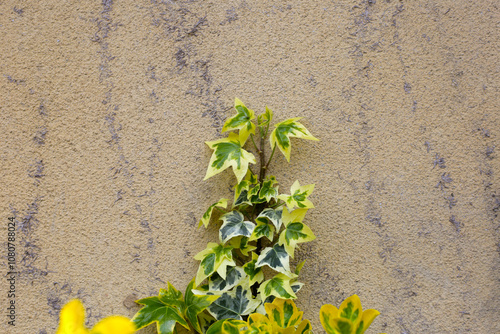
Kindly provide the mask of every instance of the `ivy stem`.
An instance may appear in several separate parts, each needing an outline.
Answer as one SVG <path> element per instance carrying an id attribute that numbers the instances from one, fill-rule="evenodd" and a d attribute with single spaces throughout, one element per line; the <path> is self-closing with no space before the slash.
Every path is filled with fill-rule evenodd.
<path id="1" fill-rule="evenodd" d="M 250 136 L 253 144 L 255 148 L 257 151 L 258 152 L 260 153 L 260 150 L 257 146 L 254 140 L 254 136 L 252 133 Z"/>
<path id="2" fill-rule="evenodd" d="M 277 145 L 275 144 L 273 148 L 272 154 L 271 155 L 265 167 L 266 171 L 267 170 L 272 159 L 274 155 L 276 148 Z"/>
<path id="3" fill-rule="evenodd" d="M 267 167 L 265 164 L 265 139 L 262 135 L 261 137 L 260 144 L 259 156 L 260 162 L 260 168 L 259 183 L 263 184 L 262 183 L 263 181 L 265 176 Z"/>

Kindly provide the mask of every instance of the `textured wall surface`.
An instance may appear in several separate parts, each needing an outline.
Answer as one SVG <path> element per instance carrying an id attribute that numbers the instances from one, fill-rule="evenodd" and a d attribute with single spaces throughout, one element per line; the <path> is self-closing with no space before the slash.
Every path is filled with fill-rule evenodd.
<path id="1" fill-rule="evenodd" d="M 305 285 L 299 294 L 298 304 L 321 334 L 318 313 L 322 303 L 338 304 L 346 297 L 357 292 L 365 307 L 381 311 L 369 333 L 500 333 L 499 188 L 499 12 L 498 0 L 439 0 L 276 1 L 168 1 L 164 0 L 26 1 L 0 1 L 0 201 L 1 241 L 0 333 L 55 333 L 60 307 L 75 296 L 84 300 L 90 325 L 109 314 L 133 315 L 138 309 L 130 299 L 154 294 L 169 281 L 183 291 L 199 266 L 191 257 L 217 238 L 216 228 L 196 230 L 196 223 L 207 207 L 221 197 L 230 197 L 234 176 L 228 171 L 202 182 L 211 153 L 204 141 L 218 139 L 223 122 L 231 114 L 235 96 L 259 114 L 268 104 L 278 122 L 297 115 L 320 142 L 294 140 L 290 164 L 280 154 L 270 167 L 285 192 L 297 178 L 303 184 L 316 183 L 312 199 L 316 207 L 306 218 L 318 239 L 302 247 L 295 261 L 308 259 L 301 276 Z M 7 325 L 7 225 L 9 216 L 17 219 L 16 327 Z"/>

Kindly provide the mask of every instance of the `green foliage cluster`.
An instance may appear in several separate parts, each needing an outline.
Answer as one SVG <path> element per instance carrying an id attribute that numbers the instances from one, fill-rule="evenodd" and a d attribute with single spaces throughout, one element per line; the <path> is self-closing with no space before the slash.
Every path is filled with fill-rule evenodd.
<path id="1" fill-rule="evenodd" d="M 315 235 L 304 222 L 307 211 L 315 207 L 309 198 L 314 188 L 314 184 L 301 186 L 298 180 L 294 182 L 288 194 L 279 192 L 277 177 L 266 174 L 277 148 L 290 161 L 292 137 L 313 140 L 318 140 L 299 122 L 300 118 L 292 118 L 274 125 L 274 129 L 269 131 L 274 113 L 268 108 L 256 118 L 253 110 L 247 108 L 240 100 L 235 99 L 236 114 L 225 122 L 221 132 L 230 132 L 227 138 L 205 142 L 213 151 L 205 177 L 207 179 L 231 167 L 237 180 L 232 201 L 223 198 L 212 204 L 205 212 L 199 222 L 199 227 L 211 224 L 214 211 L 220 211 L 219 243 L 210 243 L 193 258 L 200 261 L 196 276 L 189 284 L 184 295 L 169 284 L 167 289 L 162 289 L 157 296 L 137 300 L 143 307 L 132 319 L 138 329 L 156 323 L 159 334 L 177 333 L 179 327 L 203 334 L 228 333 L 242 334 L 275 333 L 313 333 L 308 320 L 302 320 L 302 312 L 298 311 L 293 301 L 303 284 L 297 280 L 304 261 L 293 270 L 289 265 L 298 244 L 315 240 Z M 331 305 L 322 310 L 321 321 L 328 334 L 363 333 L 378 313 L 375 309 L 362 312 L 359 299 L 351 307 L 358 307 L 351 313 L 335 311 Z M 259 171 L 254 173 L 250 164 L 257 164 L 254 154 L 244 149 L 245 145 L 252 146 L 260 161 Z M 267 160 L 265 155 L 266 141 L 270 144 L 271 154 Z"/>

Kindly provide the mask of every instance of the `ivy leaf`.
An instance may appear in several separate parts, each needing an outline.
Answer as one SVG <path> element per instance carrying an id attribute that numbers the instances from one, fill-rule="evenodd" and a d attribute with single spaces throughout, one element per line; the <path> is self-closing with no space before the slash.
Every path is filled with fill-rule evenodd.
<path id="1" fill-rule="evenodd" d="M 252 205 L 252 199 L 259 191 L 260 185 L 256 176 L 249 170 L 246 175 L 244 180 L 234 187 L 235 193 L 233 207 L 235 207 L 244 204 Z"/>
<path id="2" fill-rule="evenodd" d="M 229 243 L 232 246 L 240 251 L 244 256 L 248 256 L 248 252 L 250 252 L 256 249 L 256 247 L 255 246 L 248 243 L 249 242 L 249 238 L 245 237 L 235 237 L 237 238 L 232 238 Z"/>
<path id="3" fill-rule="evenodd" d="M 269 109 L 266 105 L 266 108 L 265 113 L 258 116 L 258 126 L 263 127 L 268 125 L 272 119 L 273 117 L 273 113 L 271 109 Z"/>
<path id="4" fill-rule="evenodd" d="M 176 323 L 178 323 L 189 330 L 189 326 L 183 315 L 182 311 L 185 307 L 182 296 L 182 292 L 177 291 L 169 282 L 167 290 L 161 288 L 159 295 L 138 300 L 137 303 L 145 306 L 135 314 L 132 320 L 138 329 L 145 327 L 154 322 L 157 322 L 157 331 L 161 334 L 174 334 Z"/>
<path id="5" fill-rule="evenodd" d="M 291 188 L 291 195 L 287 195 L 283 194 L 278 196 L 278 198 L 286 202 L 286 204 L 289 209 L 293 209 L 294 207 L 303 208 L 314 208 L 313 204 L 307 197 L 311 194 L 313 190 L 315 185 L 313 184 L 308 185 L 304 186 L 300 186 L 299 182 L 295 181 Z"/>
<path id="6" fill-rule="evenodd" d="M 295 277 L 295 275 L 290 272 L 289 261 L 289 254 L 285 251 L 284 246 L 276 244 L 272 247 L 266 247 L 262 252 L 258 258 L 256 263 L 256 267 L 261 267 L 266 265 L 279 272 L 284 274 L 289 277 Z"/>
<path id="7" fill-rule="evenodd" d="M 198 317 L 200 324 L 200 328 L 202 329 L 202 333 L 207 333 L 208 329 L 216 322 L 216 320 L 213 316 L 208 313 L 208 311 L 204 311 L 198 315 Z"/>
<path id="8" fill-rule="evenodd" d="M 272 296 L 279 298 L 288 299 L 295 299 L 296 295 L 290 285 L 290 277 L 283 274 L 278 274 L 272 278 L 262 283 L 259 289 L 260 296 L 262 300 L 265 300 L 267 297 Z"/>
<path id="9" fill-rule="evenodd" d="M 198 227 L 199 228 L 203 225 L 206 227 L 208 227 L 213 210 L 216 207 L 226 208 L 227 206 L 228 199 L 222 198 L 217 202 L 211 205 L 203 215 L 199 222 Z"/>
<path id="10" fill-rule="evenodd" d="M 239 284 L 246 275 L 244 269 L 240 267 L 236 266 L 237 267 L 231 267 L 227 270 L 225 280 L 216 273 L 213 274 L 209 279 L 209 291 L 226 291 L 230 289 Z"/>
<path id="11" fill-rule="evenodd" d="M 275 177 L 274 176 L 270 176 L 264 180 L 261 188 L 259 194 L 259 199 L 265 199 L 268 203 L 271 199 L 275 199 L 278 195 L 278 186 L 276 187 L 273 186 L 278 183 Z"/>
<path id="12" fill-rule="evenodd" d="M 255 283 L 259 283 L 263 281 L 264 279 L 264 275 L 262 270 L 260 267 L 256 267 L 256 263 L 258 258 L 258 256 L 256 253 L 252 252 L 252 260 L 246 263 L 243 267 L 243 269 L 248 276 L 249 278 L 249 285 L 251 286 Z"/>
<path id="13" fill-rule="evenodd" d="M 301 222 L 306 213 L 308 209 L 296 209 L 291 213 L 285 208 L 283 212 L 283 219 L 285 223 L 285 229 L 281 232 L 279 240 L 279 244 L 284 245 L 287 253 L 293 258 L 295 248 L 297 244 L 314 240 L 316 238 L 312 231 L 308 226 Z"/>
<path id="14" fill-rule="evenodd" d="M 281 328 L 294 327 L 300 324 L 302 320 L 303 312 L 298 310 L 298 309 L 293 301 L 288 299 L 277 298 L 271 303 L 265 304 L 265 309 L 271 321 Z"/>
<path id="15" fill-rule="evenodd" d="M 250 237 L 255 227 L 254 223 L 249 221 L 245 221 L 242 213 L 238 211 L 231 211 L 231 212 L 224 214 L 221 218 L 224 222 L 219 231 L 219 236 L 222 243 L 226 243 L 230 239 L 234 237 L 239 236 Z"/>
<path id="16" fill-rule="evenodd" d="M 239 130 L 239 139 L 243 146 L 247 139 L 250 134 L 255 134 L 255 126 L 252 121 L 255 117 L 253 110 L 247 108 L 242 102 L 242 101 L 237 98 L 235 100 L 235 107 L 237 114 L 226 121 L 222 129 L 223 133 L 227 131 L 235 130 Z"/>
<path id="17" fill-rule="evenodd" d="M 248 282 L 237 286 L 233 290 L 224 292 L 219 296 L 221 297 L 209 306 L 208 311 L 218 320 L 231 318 L 235 319 L 242 320 L 242 315 L 247 315 L 254 311 L 259 304 L 259 301 L 254 299 L 248 284 Z"/>
<path id="18" fill-rule="evenodd" d="M 318 139 L 312 136 L 308 130 L 300 123 L 296 122 L 302 118 L 302 117 L 295 118 L 289 119 L 275 125 L 275 128 L 271 134 L 270 139 L 271 149 L 275 149 L 274 148 L 276 144 L 280 150 L 285 156 L 288 162 L 290 161 L 291 146 L 290 139 L 291 137 L 295 137 L 305 139 L 313 140 L 317 141 Z"/>
<path id="19" fill-rule="evenodd" d="M 195 330 L 199 333 L 203 333 L 200 323 L 198 319 L 198 315 L 217 299 L 219 298 L 219 296 L 213 295 L 209 295 L 199 296 L 194 294 L 192 290 L 194 289 L 195 280 L 193 279 L 189 284 L 186 289 L 185 296 L 185 309 L 184 313 L 191 324 Z"/>
<path id="20" fill-rule="evenodd" d="M 273 223 L 273 224 L 278 232 L 281 227 L 282 221 L 282 215 L 283 209 L 281 208 L 275 209 L 269 208 L 265 208 L 259 215 L 256 219 L 256 221 L 260 221 L 264 222 L 268 220 Z"/>
<path id="21" fill-rule="evenodd" d="M 204 179 L 205 180 L 223 171 L 229 167 L 232 167 L 239 184 L 245 176 L 247 172 L 249 163 L 255 164 L 256 162 L 254 155 L 243 149 L 239 137 L 234 133 L 230 133 L 229 137 L 205 143 L 214 151 L 211 157 L 206 175 Z"/>
<path id="22" fill-rule="evenodd" d="M 245 321 L 233 319 L 224 319 L 216 322 L 207 330 L 206 334 L 240 334 L 240 329 L 248 325 Z"/>
<path id="23" fill-rule="evenodd" d="M 271 322 L 268 317 L 267 318 L 264 314 L 254 313 L 249 316 L 248 321 L 248 325 L 249 329 L 248 330 L 245 334 L 273 334 L 273 327 Z"/>
<path id="24" fill-rule="evenodd" d="M 220 245 L 216 243 L 208 243 L 207 248 L 196 255 L 194 259 L 201 261 L 198 270 L 196 277 L 195 284 L 197 286 L 207 277 L 211 275 L 216 271 L 222 278 L 226 278 L 226 266 L 234 266 L 236 265 L 232 257 L 232 252 L 233 246 L 228 246 Z"/>
<path id="25" fill-rule="evenodd" d="M 349 334 L 354 333 L 359 334 L 363 334 L 377 316 L 380 314 L 377 310 L 371 309 L 363 311 L 359 297 L 357 295 L 353 295 L 342 302 L 342 303 L 339 309 L 332 305 L 328 304 L 322 306 L 320 310 L 320 320 L 324 328 L 328 334 L 346 333 Z"/>
<path id="26" fill-rule="evenodd" d="M 257 220 L 257 224 L 252 234 L 249 239 L 249 241 L 257 240 L 258 239 L 262 237 L 266 237 L 268 240 L 272 242 L 274 238 L 274 232 L 275 230 L 273 225 L 268 223 L 263 219 L 259 220 L 258 218 Z"/>

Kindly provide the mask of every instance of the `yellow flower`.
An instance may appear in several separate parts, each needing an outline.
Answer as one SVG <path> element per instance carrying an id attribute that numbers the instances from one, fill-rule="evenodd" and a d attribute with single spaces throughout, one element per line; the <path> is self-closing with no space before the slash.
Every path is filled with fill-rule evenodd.
<path id="1" fill-rule="evenodd" d="M 62 309 L 60 313 L 60 322 L 56 334 L 130 334 L 134 333 L 136 329 L 134 324 L 127 318 L 122 316 L 111 316 L 101 320 L 90 331 L 85 326 L 85 310 L 83 305 L 80 300 L 74 299 L 67 303 Z"/>

